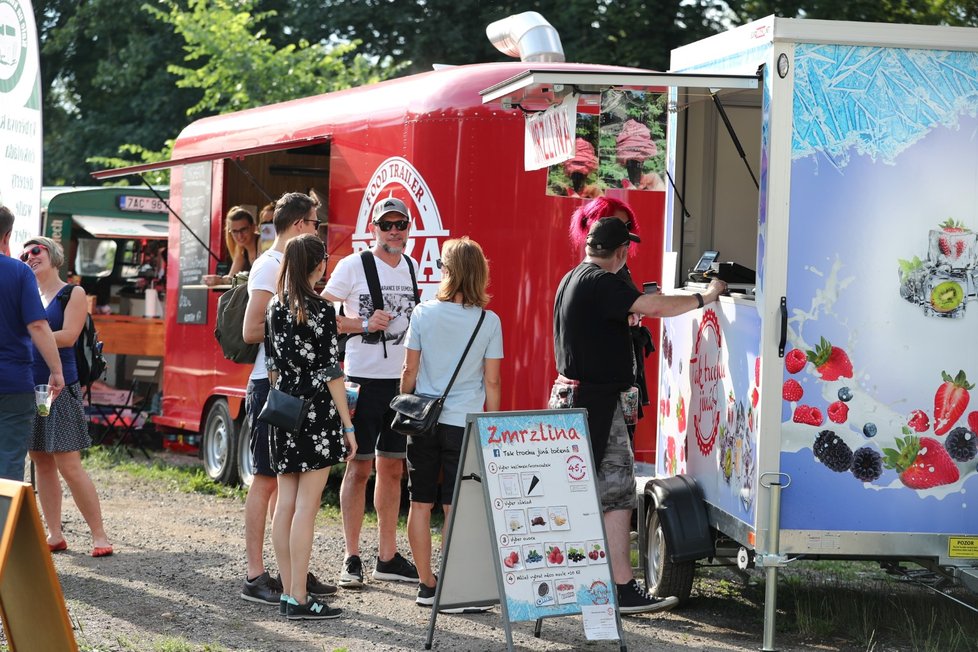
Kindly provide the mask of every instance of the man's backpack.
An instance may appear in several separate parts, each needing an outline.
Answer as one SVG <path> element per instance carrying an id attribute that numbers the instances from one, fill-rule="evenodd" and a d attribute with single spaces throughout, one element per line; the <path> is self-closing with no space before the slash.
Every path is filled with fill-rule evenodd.
<path id="1" fill-rule="evenodd" d="M 102 377 L 106 370 L 107 365 L 103 353 L 103 343 L 99 338 L 92 316 L 86 313 L 85 323 L 74 346 L 79 383 L 82 387 L 86 387 Z M 66 309 L 72 290 L 75 286 L 69 284 L 67 293 L 63 290 L 59 293 L 58 298 L 62 305 L 62 310 Z"/>
<path id="2" fill-rule="evenodd" d="M 246 343 L 243 338 L 242 332 L 245 315 L 249 297 L 248 293 L 247 282 L 236 277 L 232 288 L 224 293 L 218 301 L 216 325 L 214 333 L 221 347 L 224 357 L 236 363 L 254 365 L 261 343 Z"/>

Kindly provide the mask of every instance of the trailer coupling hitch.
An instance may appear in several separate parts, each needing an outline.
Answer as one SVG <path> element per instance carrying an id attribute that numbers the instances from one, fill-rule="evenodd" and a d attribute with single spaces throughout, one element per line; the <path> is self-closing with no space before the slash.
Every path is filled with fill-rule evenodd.
<path id="1" fill-rule="evenodd" d="M 781 568 L 786 567 L 791 560 L 786 555 L 780 554 L 765 553 L 756 556 L 756 565 L 763 568 Z"/>

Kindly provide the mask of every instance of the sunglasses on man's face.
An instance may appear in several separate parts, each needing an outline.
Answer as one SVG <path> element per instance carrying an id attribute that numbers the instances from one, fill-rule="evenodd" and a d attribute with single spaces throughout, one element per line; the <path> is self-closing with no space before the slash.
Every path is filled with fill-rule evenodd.
<path id="1" fill-rule="evenodd" d="M 395 228 L 400 231 L 405 231 L 409 227 L 410 223 L 406 218 L 401 220 L 393 221 L 381 221 L 376 223 L 380 230 L 384 232 L 388 232 L 392 229 Z"/>
<path id="2" fill-rule="evenodd" d="M 20 260 L 26 263 L 30 256 L 38 256 L 42 251 L 46 251 L 48 249 L 40 245 L 35 245 L 30 249 L 23 252 L 20 256 Z"/>
<path id="3" fill-rule="evenodd" d="M 322 223 L 320 220 L 316 219 L 305 219 L 301 221 L 308 223 L 312 223 L 314 224 L 316 229 L 318 230 L 318 229 Z"/>

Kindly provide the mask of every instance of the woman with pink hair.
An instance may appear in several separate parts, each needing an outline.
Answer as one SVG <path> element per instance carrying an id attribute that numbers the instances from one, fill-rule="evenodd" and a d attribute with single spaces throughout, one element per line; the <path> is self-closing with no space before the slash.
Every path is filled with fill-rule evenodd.
<path id="1" fill-rule="evenodd" d="M 600 219 L 607 217 L 615 217 L 625 223 L 629 231 L 639 236 L 638 222 L 632 209 L 626 202 L 610 197 L 602 196 L 591 200 L 577 208 L 572 214 L 568 231 L 571 243 L 577 252 L 582 252 L 592 224 Z M 641 324 L 641 315 L 632 314 L 628 317 L 635 361 L 634 367 L 636 376 L 635 383 L 639 391 L 639 402 L 638 417 L 642 417 L 642 406 L 650 404 L 644 369 L 644 358 L 655 351 L 650 331 Z M 629 285 L 636 287 L 626 263 L 618 273 Z M 636 243 L 630 243 L 629 248 L 629 256 L 635 252 Z M 630 432 L 634 431 L 634 425 L 629 425 Z"/>

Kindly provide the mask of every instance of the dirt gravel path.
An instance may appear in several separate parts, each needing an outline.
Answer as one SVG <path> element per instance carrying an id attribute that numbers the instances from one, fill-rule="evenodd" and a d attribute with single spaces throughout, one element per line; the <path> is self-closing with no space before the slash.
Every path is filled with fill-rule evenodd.
<path id="1" fill-rule="evenodd" d="M 243 502 L 239 499 L 182 493 L 161 481 L 141 479 L 120 471 L 95 470 L 91 472 L 101 497 L 106 524 L 117 553 L 110 558 L 90 558 L 87 528 L 69 498 L 65 500 L 64 518 L 69 550 L 53 556 L 80 647 L 91 652 L 146 650 L 256 651 L 423 650 L 430 611 L 414 605 L 415 585 L 369 581 L 365 591 L 341 591 L 333 603 L 346 613 L 338 620 L 296 624 L 278 616 L 277 608 L 245 602 L 238 597 L 243 571 Z M 759 649 L 761 640 L 760 610 L 754 618 L 727 611 L 723 601 L 696 599 L 690 607 L 674 613 L 624 618 L 626 642 L 630 650 L 746 652 Z M 433 649 L 463 651 L 506 650 L 499 607 L 481 615 L 439 615 Z M 579 616 L 545 620 L 541 638 L 533 638 L 532 623 L 513 624 L 514 644 L 521 650 L 617 650 L 615 642 L 587 642 Z M 340 522 L 326 519 L 317 526 L 311 568 L 324 580 L 335 582 L 343 554 Z M 834 645 L 779 641 L 780 650 L 840 650 Z M 375 542 L 368 541 L 362 550 L 365 560 L 375 553 Z M 266 562 L 275 566 L 270 544 L 266 545 Z M 402 533 L 401 550 L 409 547 Z"/>

